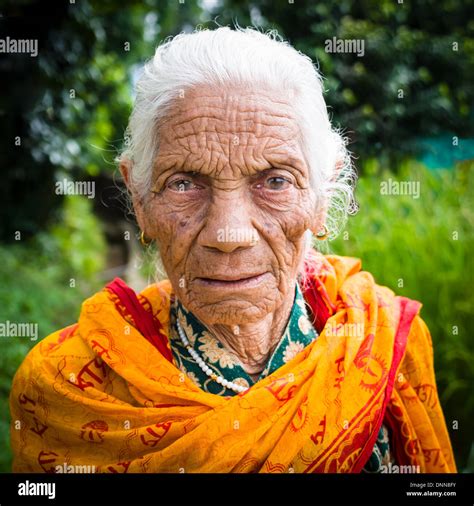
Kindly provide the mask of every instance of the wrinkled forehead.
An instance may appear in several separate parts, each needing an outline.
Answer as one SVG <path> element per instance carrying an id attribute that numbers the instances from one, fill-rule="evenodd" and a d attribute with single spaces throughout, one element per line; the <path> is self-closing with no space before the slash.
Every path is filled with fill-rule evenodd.
<path id="1" fill-rule="evenodd" d="M 298 166 L 303 171 L 304 159 L 301 147 L 301 134 L 296 116 L 289 94 L 279 91 L 269 91 L 252 88 L 217 88 L 203 86 L 184 91 L 158 126 L 159 148 L 154 170 L 156 176 L 173 169 L 183 171 L 194 171 L 215 177 L 233 175 L 249 175 L 261 170 L 287 163 Z"/>

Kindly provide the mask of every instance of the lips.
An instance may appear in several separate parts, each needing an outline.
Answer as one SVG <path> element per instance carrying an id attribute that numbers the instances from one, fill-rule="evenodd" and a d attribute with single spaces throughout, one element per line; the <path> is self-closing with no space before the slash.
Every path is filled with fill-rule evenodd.
<path id="1" fill-rule="evenodd" d="M 265 273 L 238 275 L 213 275 L 210 277 L 200 277 L 196 278 L 196 281 L 209 287 L 224 288 L 245 288 L 255 286 L 261 283 L 270 273 L 264 272 Z"/>

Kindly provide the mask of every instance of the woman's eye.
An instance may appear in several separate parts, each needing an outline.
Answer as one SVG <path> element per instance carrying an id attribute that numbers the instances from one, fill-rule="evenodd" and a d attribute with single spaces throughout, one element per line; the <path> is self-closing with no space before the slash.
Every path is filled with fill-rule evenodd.
<path id="1" fill-rule="evenodd" d="M 194 189 L 198 188 L 191 180 L 185 179 L 181 179 L 170 182 L 167 186 L 167 187 L 174 191 L 181 192 L 185 192 Z"/>
<path id="2" fill-rule="evenodd" d="M 292 184 L 286 178 L 280 177 L 270 177 L 265 180 L 265 188 L 272 190 L 282 190 L 287 188 L 289 184 Z"/>

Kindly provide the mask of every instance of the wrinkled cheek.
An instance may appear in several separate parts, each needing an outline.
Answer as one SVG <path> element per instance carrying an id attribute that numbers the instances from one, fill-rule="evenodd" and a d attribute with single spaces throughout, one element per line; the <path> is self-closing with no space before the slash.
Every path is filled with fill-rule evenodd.
<path id="1" fill-rule="evenodd" d="M 303 218 L 299 221 L 288 225 L 287 234 L 287 244 L 292 256 L 291 261 L 291 268 L 292 276 L 296 277 L 301 267 L 305 250 L 306 237 L 305 233 L 309 226 L 308 222 Z"/>
<path id="2" fill-rule="evenodd" d="M 153 210 L 150 210 L 147 216 L 147 233 L 151 239 L 155 240 L 166 271 L 170 275 L 174 274 L 182 260 L 185 250 L 184 242 L 180 236 L 178 228 L 179 224 L 179 220 L 177 216 L 167 213 L 159 206 L 155 206 Z"/>
<path id="3" fill-rule="evenodd" d="M 294 255 L 298 256 L 299 251 L 304 247 L 305 237 L 305 232 L 310 226 L 310 221 L 308 216 L 303 213 L 286 213 L 278 219 L 270 226 L 267 225 L 262 231 L 265 235 L 274 252 L 280 252 L 285 260 L 284 263 L 290 266 L 295 262 Z"/>
<path id="4" fill-rule="evenodd" d="M 273 290 L 277 289 L 280 295 L 280 299 L 284 299 L 292 287 L 296 270 L 293 265 L 298 263 L 296 258 L 297 250 L 293 241 L 288 239 L 286 226 L 276 220 L 272 221 L 266 220 L 262 225 L 259 231 L 269 248 L 267 251 L 271 251 L 274 277 L 276 285 L 273 286 Z M 291 231 L 297 236 L 296 231 Z"/>
<path id="5" fill-rule="evenodd" d="M 304 237 L 304 233 L 311 227 L 314 215 L 315 203 L 315 198 L 312 192 L 307 191 L 294 207 L 294 211 L 292 213 L 288 213 L 288 216 L 283 225 L 287 239 L 295 243 L 299 242 Z"/>
<path id="6" fill-rule="evenodd" d="M 283 220 L 279 222 L 280 234 L 278 240 L 272 240 L 270 235 L 269 240 L 272 248 L 275 252 L 279 265 L 280 274 L 279 272 L 278 286 L 280 293 L 285 294 L 292 289 L 302 261 L 305 247 L 305 233 L 310 225 L 310 221 L 307 215 L 303 213 L 292 214 L 288 213 Z"/>
<path id="7" fill-rule="evenodd" d="M 282 225 L 283 231 L 287 240 L 288 241 L 295 245 L 299 245 L 301 241 L 304 241 L 304 237 L 305 231 L 310 227 L 310 222 L 306 216 L 302 215 L 294 219 L 287 221 Z"/>
<path id="8" fill-rule="evenodd" d="M 303 251 L 304 251 L 306 239 L 305 234 L 307 230 L 311 228 L 313 219 L 313 213 L 311 213 L 312 201 L 306 201 L 298 206 L 296 211 L 290 215 L 288 217 L 282 224 L 282 228 L 285 234 L 287 240 L 287 244 L 289 244 L 294 256 L 292 263 L 295 268 L 299 265 Z"/>

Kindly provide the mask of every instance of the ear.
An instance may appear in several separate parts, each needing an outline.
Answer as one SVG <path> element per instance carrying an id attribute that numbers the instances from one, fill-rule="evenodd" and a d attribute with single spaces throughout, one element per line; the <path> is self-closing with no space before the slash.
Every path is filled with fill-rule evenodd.
<path id="1" fill-rule="evenodd" d="M 126 157 L 122 157 L 120 160 L 119 165 L 119 169 L 121 173 L 125 183 L 130 193 L 132 193 L 132 189 L 130 185 L 131 179 L 130 180 L 131 171 L 133 164 L 133 163 L 130 159 Z"/>
<path id="2" fill-rule="evenodd" d="M 313 235 L 317 235 L 323 228 L 326 222 L 327 217 L 327 213 L 329 205 L 329 200 L 323 196 L 320 201 L 316 203 L 316 207 L 313 220 L 310 229 Z M 343 168 L 344 168 L 345 162 L 343 158 L 338 158 L 335 165 L 333 175 L 330 182 L 335 182 L 338 178 Z"/>
<path id="3" fill-rule="evenodd" d="M 121 173 L 128 190 L 131 196 L 133 207 L 138 224 L 141 230 L 146 234 L 146 226 L 144 218 L 143 204 L 141 199 L 135 190 L 132 184 L 131 174 L 133 163 L 130 159 L 126 157 L 121 157 L 119 164 L 119 169 Z"/>

